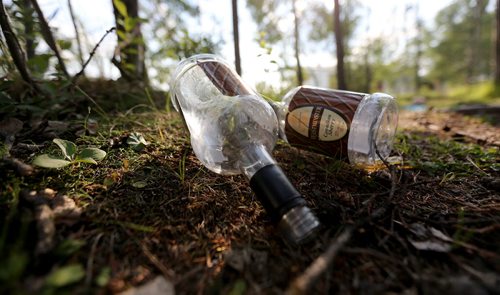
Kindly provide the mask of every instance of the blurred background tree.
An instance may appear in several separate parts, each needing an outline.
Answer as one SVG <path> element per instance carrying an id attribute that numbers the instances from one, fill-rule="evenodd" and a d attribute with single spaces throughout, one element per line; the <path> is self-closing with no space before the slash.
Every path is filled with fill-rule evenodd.
<path id="1" fill-rule="evenodd" d="M 107 79 L 121 77 L 129 81 L 139 81 L 167 90 L 170 73 L 180 59 L 199 53 L 221 53 L 226 59 L 233 60 L 238 71 L 247 64 L 243 77 L 258 84 L 271 86 L 269 96 L 275 96 L 294 85 L 305 84 L 367 92 L 384 91 L 394 94 L 407 101 L 422 95 L 441 101 L 467 92 L 469 101 L 496 101 L 499 92 L 493 87 L 500 84 L 498 32 L 495 22 L 498 18 L 498 1 L 478 0 L 449 0 L 431 20 L 421 0 L 409 0 L 384 7 L 384 19 L 380 19 L 380 13 L 374 14 L 375 4 L 357 0 L 311 1 L 297 0 L 218 0 L 214 2 L 187 0 L 112 0 L 101 7 L 111 7 L 109 15 L 116 27 L 116 43 L 114 52 L 90 54 L 97 41 L 89 39 L 89 18 L 80 12 L 82 3 L 68 0 L 66 7 L 42 1 L 38 12 L 36 0 L 3 1 L 14 33 L 24 53 L 28 69 L 35 79 L 67 78 L 80 72 L 85 61 L 91 59 L 86 73 L 91 79 L 98 72 Z M 11 79 L 15 68 L 3 32 L 0 44 L 0 68 L 6 81 Z M 103 70 L 111 61 L 118 70 Z M 115 41 L 108 37 L 103 43 L 112 45 Z M 46 24 L 55 42 L 47 34 Z M 102 27 L 101 37 L 109 27 Z"/>

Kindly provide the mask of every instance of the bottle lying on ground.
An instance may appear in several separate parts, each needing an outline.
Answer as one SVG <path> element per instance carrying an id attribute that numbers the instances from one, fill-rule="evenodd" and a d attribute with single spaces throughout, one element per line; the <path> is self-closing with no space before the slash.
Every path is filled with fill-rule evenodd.
<path id="1" fill-rule="evenodd" d="M 396 102 L 392 96 L 382 93 L 367 94 L 306 86 L 300 86 L 289 91 L 280 102 L 271 102 L 278 117 L 281 138 L 297 148 L 304 149 L 343 159 L 348 159 L 350 163 L 360 166 L 368 167 L 376 164 L 389 156 L 392 148 L 398 120 L 398 110 Z"/>
<path id="2" fill-rule="evenodd" d="M 278 138 L 278 121 L 272 107 L 254 91 L 242 82 L 241 78 L 231 69 L 225 61 L 214 55 L 196 55 L 181 62 L 175 70 L 171 84 L 171 98 L 175 109 L 181 114 L 190 133 L 191 143 L 194 152 L 203 165 L 214 172 L 225 175 L 244 174 L 249 181 L 251 187 L 273 221 L 277 223 L 280 230 L 288 240 L 297 244 L 311 237 L 319 226 L 319 222 L 307 206 L 305 201 L 290 182 L 270 154 Z"/>

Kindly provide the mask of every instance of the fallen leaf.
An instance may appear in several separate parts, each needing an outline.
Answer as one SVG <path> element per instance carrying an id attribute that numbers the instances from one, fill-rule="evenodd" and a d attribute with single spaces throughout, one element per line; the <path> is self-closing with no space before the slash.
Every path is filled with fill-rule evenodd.
<path id="1" fill-rule="evenodd" d="M 148 145 L 148 144 L 143 135 L 139 133 L 135 132 L 128 136 L 127 143 L 128 144 L 135 150 L 138 151 L 142 150 L 144 147 Z"/>
<path id="2" fill-rule="evenodd" d="M 409 230 L 415 235 L 418 240 L 414 239 L 408 239 L 411 244 L 418 250 L 430 251 L 441 252 L 447 252 L 451 251 L 453 244 L 453 239 L 441 231 L 435 228 L 431 227 L 427 227 L 422 224 L 418 223 L 410 224 Z"/>

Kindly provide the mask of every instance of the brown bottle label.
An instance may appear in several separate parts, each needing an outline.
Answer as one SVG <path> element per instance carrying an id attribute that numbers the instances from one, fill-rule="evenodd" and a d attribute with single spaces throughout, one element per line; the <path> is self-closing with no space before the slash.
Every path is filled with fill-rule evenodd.
<path id="1" fill-rule="evenodd" d="M 317 152 L 334 157 L 347 158 L 347 143 L 350 125 L 357 107 L 366 94 L 327 89 L 323 89 L 310 87 L 301 87 L 294 95 L 291 99 L 286 119 L 285 130 L 286 136 L 290 144 L 299 148 Z"/>
<path id="2" fill-rule="evenodd" d="M 222 94 L 227 96 L 246 95 L 251 94 L 251 92 L 241 81 L 238 75 L 232 70 L 228 67 L 222 63 L 215 61 L 202 61 L 197 63 L 203 70 L 206 75 Z"/>

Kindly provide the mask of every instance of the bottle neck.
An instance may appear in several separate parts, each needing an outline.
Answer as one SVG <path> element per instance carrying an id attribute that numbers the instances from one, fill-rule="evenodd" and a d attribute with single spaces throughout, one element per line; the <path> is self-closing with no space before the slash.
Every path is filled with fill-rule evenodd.
<path id="1" fill-rule="evenodd" d="M 246 176 L 247 180 L 251 179 L 255 173 L 264 167 L 269 165 L 276 164 L 275 160 L 271 156 L 263 145 L 256 145 L 251 145 L 242 150 L 240 158 L 239 165 L 241 172 Z"/>

